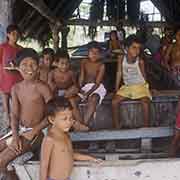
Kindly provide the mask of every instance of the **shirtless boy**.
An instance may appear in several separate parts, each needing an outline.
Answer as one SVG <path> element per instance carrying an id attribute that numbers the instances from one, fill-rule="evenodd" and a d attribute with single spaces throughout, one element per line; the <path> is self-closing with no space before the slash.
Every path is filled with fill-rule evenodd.
<path id="1" fill-rule="evenodd" d="M 75 118 L 76 122 L 73 127 L 77 130 L 87 131 L 88 129 L 89 128 L 82 124 L 82 119 L 78 106 L 78 97 L 77 95 L 79 91 L 77 83 L 74 72 L 70 69 L 70 66 L 69 57 L 68 53 L 64 51 L 59 49 L 56 54 L 55 57 L 55 63 L 57 67 L 49 73 L 48 82 L 53 92 L 56 96 L 64 96 L 69 99 L 73 107 L 73 114 Z"/>
<path id="2" fill-rule="evenodd" d="M 42 134 L 40 131 L 48 125 L 48 121 L 44 119 L 45 117 L 45 105 L 52 97 L 51 91 L 48 86 L 41 81 L 37 80 L 38 66 L 38 55 L 35 50 L 29 48 L 25 48 L 18 53 L 16 59 L 17 65 L 20 72 L 24 80 L 18 83 L 13 87 L 12 92 L 12 110 L 11 115 L 12 141 L 9 141 L 9 139 L 4 139 L 0 141 L 0 169 L 5 169 L 9 162 L 13 160 L 18 156 L 22 154 L 27 151 L 31 150 L 31 148 L 39 139 Z"/>
<path id="3" fill-rule="evenodd" d="M 176 42 L 173 44 L 169 46 L 165 55 L 165 59 L 167 68 L 172 71 L 172 73 L 178 80 L 179 82 L 180 80 L 180 30 L 179 28 L 176 32 Z"/>
<path id="4" fill-rule="evenodd" d="M 122 101 L 130 99 L 139 100 L 141 101 L 143 107 L 144 117 L 144 126 L 147 127 L 149 126 L 149 104 L 151 97 L 151 96 L 148 85 L 146 81 L 146 77 L 145 73 L 144 62 L 142 58 L 140 57 L 141 43 L 138 38 L 134 35 L 130 35 L 127 39 L 125 44 L 127 49 L 127 54 L 125 55 L 119 55 L 118 58 L 118 65 L 116 79 L 116 93 L 113 98 L 112 103 L 112 112 L 113 124 L 115 128 L 119 128 L 123 127 L 119 119 L 119 106 Z"/>
<path id="5" fill-rule="evenodd" d="M 73 167 L 74 160 L 87 161 L 97 162 L 101 162 L 102 161 L 88 155 L 83 155 L 79 153 L 74 152 L 72 147 L 72 143 L 68 134 L 68 132 L 73 124 L 74 122 L 72 112 L 72 107 L 68 100 L 66 98 L 62 97 L 57 97 L 57 98 L 50 100 L 47 105 L 47 113 L 48 119 L 52 126 L 49 131 L 47 136 L 44 139 L 42 145 L 41 152 L 40 175 L 40 180 L 69 180 Z"/>
<path id="6" fill-rule="evenodd" d="M 48 75 L 51 70 L 53 61 L 54 59 L 54 53 L 53 49 L 49 48 L 45 48 L 42 53 L 42 62 L 39 68 L 39 79 L 46 83 L 48 82 Z"/>
<path id="7" fill-rule="evenodd" d="M 96 110 L 97 105 L 101 103 L 104 98 L 106 94 L 106 89 L 105 89 L 103 84 L 102 83 L 104 76 L 105 70 L 105 66 L 101 61 L 101 49 L 98 43 L 99 42 L 92 42 L 89 44 L 88 55 L 88 59 L 83 60 L 81 64 L 81 68 L 80 72 L 79 83 L 81 88 L 81 92 L 83 96 L 83 100 L 87 100 L 87 112 L 85 113 L 84 122 L 87 126 L 89 123 L 89 122 Z"/>

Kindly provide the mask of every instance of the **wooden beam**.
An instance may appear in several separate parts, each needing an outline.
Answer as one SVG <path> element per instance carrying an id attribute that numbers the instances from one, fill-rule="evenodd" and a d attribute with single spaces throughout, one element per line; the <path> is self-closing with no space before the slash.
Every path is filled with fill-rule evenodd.
<path id="1" fill-rule="evenodd" d="M 49 22 L 53 24 L 58 24 L 60 27 L 61 23 L 61 22 L 57 20 L 57 19 L 53 14 L 51 11 L 42 0 L 23 0 L 35 9 L 44 17 L 47 19 L 48 19 Z"/>
<path id="2" fill-rule="evenodd" d="M 89 26 L 117 26 L 117 23 L 115 22 L 109 21 L 93 22 L 90 21 L 86 19 L 72 19 L 70 20 L 69 20 L 65 23 L 68 25 L 77 25 L 84 26 L 82 25 Z M 149 22 L 145 24 L 150 25 L 154 27 L 158 27 L 160 28 L 165 26 L 166 24 L 166 22 L 162 22 L 156 21 L 158 22 Z M 122 20 L 120 21 L 122 22 L 124 26 L 132 26 L 128 21 Z M 137 24 L 136 26 L 138 27 L 139 25 Z"/>
<path id="3" fill-rule="evenodd" d="M 72 141 L 76 142 L 87 141 L 102 141 L 119 140 L 134 139 L 151 138 L 155 138 L 168 137 L 173 135 L 173 128 L 167 127 L 159 127 L 155 128 L 154 127 L 150 128 L 141 128 L 137 129 L 119 130 L 109 130 L 101 131 L 85 132 L 81 132 L 71 133 L 71 135 Z"/>

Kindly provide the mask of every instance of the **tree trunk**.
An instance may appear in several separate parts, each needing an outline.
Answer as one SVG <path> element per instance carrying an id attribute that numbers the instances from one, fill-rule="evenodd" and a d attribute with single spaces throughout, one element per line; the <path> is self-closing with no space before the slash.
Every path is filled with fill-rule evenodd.
<path id="1" fill-rule="evenodd" d="M 15 0 L 1 0 L 0 3 L 0 43 L 4 42 L 6 39 L 6 29 L 8 25 L 12 23 L 12 12 L 14 1 Z"/>

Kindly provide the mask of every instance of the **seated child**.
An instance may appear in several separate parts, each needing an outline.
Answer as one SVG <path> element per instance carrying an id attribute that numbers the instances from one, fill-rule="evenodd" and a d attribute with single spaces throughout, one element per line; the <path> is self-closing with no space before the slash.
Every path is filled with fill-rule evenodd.
<path id="1" fill-rule="evenodd" d="M 100 162 L 102 161 L 88 155 L 84 155 L 77 153 L 73 151 L 72 143 L 68 134 L 68 133 L 74 122 L 72 112 L 72 107 L 70 103 L 66 98 L 62 97 L 57 97 L 57 98 L 50 100 L 47 104 L 47 114 L 49 122 L 53 125 L 51 127 L 49 130 L 48 135 L 44 138 L 41 149 L 40 173 L 40 180 L 69 180 L 73 167 L 74 160 L 89 161 L 96 162 Z"/>
<path id="2" fill-rule="evenodd" d="M 114 30 L 110 32 L 110 40 L 108 42 L 108 46 L 109 50 L 113 51 L 114 50 L 123 48 L 122 47 L 122 46 L 118 38 L 117 31 Z"/>
<path id="3" fill-rule="evenodd" d="M 51 70 L 53 61 L 54 59 L 54 53 L 53 49 L 49 48 L 45 48 L 42 53 L 42 60 L 41 64 L 39 68 L 39 79 L 46 83 L 48 82 L 48 75 Z"/>
<path id="4" fill-rule="evenodd" d="M 149 102 L 151 98 L 151 96 L 148 85 L 145 78 L 146 78 L 145 74 L 144 63 L 143 59 L 140 57 L 141 43 L 138 38 L 134 35 L 132 35 L 128 37 L 126 41 L 127 53 L 126 55 L 119 55 L 118 58 L 118 65 L 116 79 L 116 89 L 115 87 L 116 93 L 114 97 L 113 96 L 112 105 L 112 110 L 113 126 L 116 128 L 121 128 L 121 123 L 119 120 L 119 104 L 123 101 L 128 99 L 139 100 L 140 100 L 143 106 L 144 118 L 144 126 L 147 127 L 149 126 Z M 120 85 L 122 79 L 123 80 L 123 84 L 121 87 Z"/>
<path id="5" fill-rule="evenodd" d="M 79 81 L 81 89 L 81 93 L 83 98 L 83 100 L 87 100 L 87 112 L 85 113 L 84 122 L 87 126 L 88 125 L 91 118 L 95 112 L 96 110 L 97 105 L 101 103 L 104 98 L 106 94 L 106 89 L 105 89 L 103 84 L 102 83 L 104 76 L 105 70 L 105 66 L 101 61 L 101 49 L 98 43 L 96 42 L 92 42 L 89 44 L 88 55 L 88 59 L 82 60 L 81 66 L 80 73 Z"/>
<path id="6" fill-rule="evenodd" d="M 48 122 L 45 118 L 45 104 L 52 98 L 52 94 L 49 86 L 45 84 L 41 81 L 37 80 L 38 68 L 38 63 L 39 57 L 35 50 L 29 48 L 25 48 L 19 52 L 16 57 L 16 62 L 19 70 L 24 80 L 18 83 L 13 87 L 12 92 L 12 103 L 11 120 L 11 124 L 12 132 L 0 140 L 0 169 L 6 169 L 7 165 L 17 157 L 26 152 L 31 150 L 32 147 L 37 147 L 37 142 L 40 142 L 43 136 L 42 129 L 48 126 Z"/>
<path id="7" fill-rule="evenodd" d="M 69 57 L 68 53 L 64 51 L 59 49 L 56 54 L 55 57 L 56 61 L 55 63 L 57 67 L 50 72 L 49 75 L 48 79 L 48 83 L 52 90 L 55 96 L 64 96 L 69 99 L 73 107 L 73 114 L 75 117 L 76 122 L 73 127 L 77 130 L 83 131 L 87 131 L 88 129 L 89 128 L 82 124 L 82 118 L 79 110 L 78 103 L 78 96 L 79 89 L 76 80 L 74 72 L 71 70 L 70 66 Z"/>

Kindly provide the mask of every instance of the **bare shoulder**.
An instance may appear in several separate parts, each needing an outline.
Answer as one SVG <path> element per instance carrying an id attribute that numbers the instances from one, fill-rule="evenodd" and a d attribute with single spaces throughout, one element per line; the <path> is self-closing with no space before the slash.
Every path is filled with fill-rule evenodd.
<path id="1" fill-rule="evenodd" d="M 41 93 L 43 94 L 46 93 L 51 94 L 51 92 L 50 88 L 47 83 L 44 82 L 40 80 L 37 80 L 36 85 L 37 90 Z"/>
<path id="2" fill-rule="evenodd" d="M 47 147 L 46 148 L 54 145 L 54 139 L 50 136 L 52 135 L 48 135 L 44 137 L 42 145 L 43 146 Z"/>
<path id="3" fill-rule="evenodd" d="M 48 85 L 44 82 L 40 80 L 37 80 L 36 82 L 36 86 L 39 88 L 48 88 Z"/>
<path id="4" fill-rule="evenodd" d="M 21 87 L 22 83 L 23 82 L 19 82 L 15 84 L 12 88 L 11 92 L 13 93 L 17 93 L 19 90 L 20 92 L 20 90 L 22 86 Z"/>
<path id="5" fill-rule="evenodd" d="M 84 59 L 82 60 L 81 61 L 81 65 L 85 65 L 84 66 L 88 63 L 88 59 Z"/>

